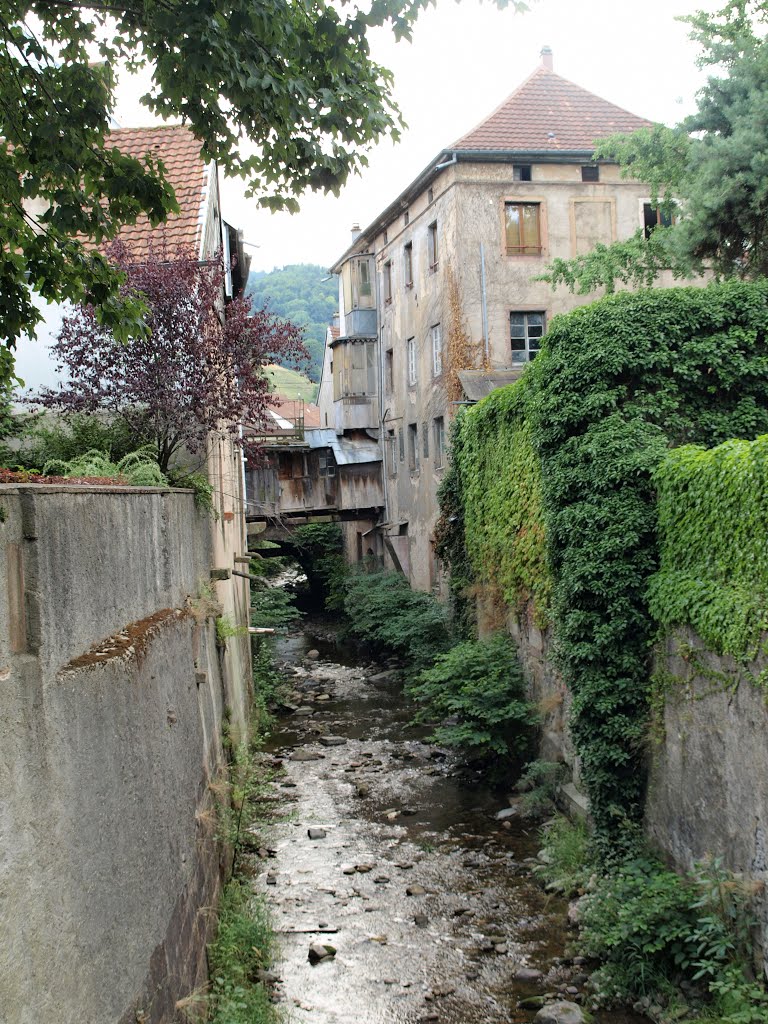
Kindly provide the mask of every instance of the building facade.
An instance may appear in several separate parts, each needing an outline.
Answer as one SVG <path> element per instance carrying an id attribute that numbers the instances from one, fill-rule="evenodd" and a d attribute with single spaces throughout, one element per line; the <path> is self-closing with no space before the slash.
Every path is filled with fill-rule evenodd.
<path id="1" fill-rule="evenodd" d="M 537 353 L 551 317 L 597 298 L 598 294 L 579 296 L 537 280 L 553 257 L 569 258 L 654 226 L 658 217 L 645 184 L 621 178 L 618 166 L 593 159 L 595 139 L 648 126 L 648 122 L 580 88 L 554 73 L 551 52 L 545 48 L 539 68 L 487 118 L 437 157 L 354 241 L 331 269 L 340 276 L 340 334 L 329 341 L 320 394 L 321 419 L 340 433 L 364 429 L 382 445 L 383 509 L 377 531 L 387 563 L 403 571 L 418 590 L 440 589 L 442 573 L 434 553 L 433 529 L 437 513 L 436 492 L 446 466 L 449 425 L 459 406 L 517 378 Z"/>

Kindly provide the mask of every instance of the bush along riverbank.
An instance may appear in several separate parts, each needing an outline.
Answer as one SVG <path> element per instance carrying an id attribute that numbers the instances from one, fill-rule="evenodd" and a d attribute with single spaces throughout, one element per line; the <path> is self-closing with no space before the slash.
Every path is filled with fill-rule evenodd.
<path id="1" fill-rule="evenodd" d="M 755 977 L 751 958 L 754 887 L 724 870 L 718 860 L 703 862 L 681 876 L 669 870 L 649 851 L 606 867 L 597 860 L 585 823 L 556 818 L 544 828 L 538 875 L 547 889 L 570 896 L 569 923 L 576 931 L 574 947 L 596 967 L 590 981 L 591 1009 L 627 1003 L 660 1024 L 685 1021 L 691 1024 L 763 1024 L 768 1018 L 768 994 Z"/>

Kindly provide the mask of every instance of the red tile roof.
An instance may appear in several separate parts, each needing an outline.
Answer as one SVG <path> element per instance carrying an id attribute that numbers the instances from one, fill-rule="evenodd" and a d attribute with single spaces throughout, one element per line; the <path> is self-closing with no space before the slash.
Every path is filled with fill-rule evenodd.
<path id="1" fill-rule="evenodd" d="M 631 132 L 652 123 L 618 107 L 563 78 L 541 65 L 488 117 L 453 145 L 451 149 L 539 152 L 577 151 L 591 152 L 595 140 L 617 132 Z"/>
<path id="2" fill-rule="evenodd" d="M 135 224 L 123 226 L 118 237 L 132 248 L 134 254 L 145 254 L 151 240 L 154 245 L 165 243 L 173 249 L 180 246 L 198 252 L 203 224 L 202 212 L 208 185 L 207 165 L 201 156 L 201 145 L 188 128 L 181 126 L 160 126 L 156 127 L 115 129 L 110 132 L 109 141 L 122 152 L 139 159 L 149 153 L 163 161 L 166 177 L 173 186 L 180 209 L 180 214 L 172 214 L 164 224 L 153 228 L 146 216 L 140 215 Z"/>

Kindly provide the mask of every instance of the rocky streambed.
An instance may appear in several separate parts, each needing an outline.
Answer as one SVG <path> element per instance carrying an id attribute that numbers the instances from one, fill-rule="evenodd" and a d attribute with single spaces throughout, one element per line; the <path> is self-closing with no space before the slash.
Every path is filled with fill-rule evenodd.
<path id="1" fill-rule="evenodd" d="M 587 974 L 585 962 L 567 957 L 566 903 L 543 890 L 531 874 L 537 850 L 537 826 L 519 815 L 506 794 L 462 781 L 452 755 L 423 741 L 423 733 L 408 724 L 413 711 L 402 696 L 396 673 L 373 666 L 365 667 L 306 657 L 312 641 L 302 634 L 282 640 L 278 651 L 293 690 L 265 753 L 282 769 L 274 784 L 284 816 L 269 828 L 271 852 L 254 884 L 266 894 L 281 952 L 276 968 L 276 997 L 286 1005 L 291 1021 L 317 1024 L 411 1024 L 430 1021 L 446 1024 L 491 1024 L 537 1020 L 549 1024 L 579 1024 Z M 598 1012 L 596 1024 L 643 1024 L 637 1015 Z"/>

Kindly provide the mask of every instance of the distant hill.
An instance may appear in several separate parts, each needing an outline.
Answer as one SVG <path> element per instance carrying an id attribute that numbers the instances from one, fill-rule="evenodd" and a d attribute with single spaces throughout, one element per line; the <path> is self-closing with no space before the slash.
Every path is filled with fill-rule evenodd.
<path id="1" fill-rule="evenodd" d="M 311 357 L 309 375 L 313 381 L 319 381 L 323 358 L 326 330 L 334 313 L 338 308 L 338 283 L 335 277 L 330 278 L 327 269 L 318 265 L 299 264 L 287 266 L 268 272 L 250 272 L 246 293 L 260 307 L 265 304 L 270 311 L 305 328 L 305 342 Z"/>
<path id="2" fill-rule="evenodd" d="M 317 397 L 318 385 L 303 375 L 293 370 L 275 365 L 266 368 L 268 376 L 272 383 L 274 392 L 288 399 L 303 398 L 306 403 L 314 403 Z"/>

